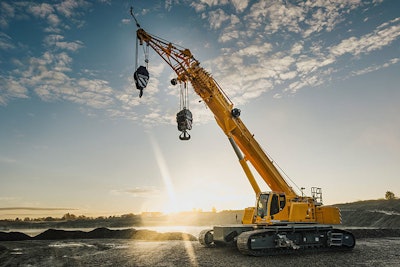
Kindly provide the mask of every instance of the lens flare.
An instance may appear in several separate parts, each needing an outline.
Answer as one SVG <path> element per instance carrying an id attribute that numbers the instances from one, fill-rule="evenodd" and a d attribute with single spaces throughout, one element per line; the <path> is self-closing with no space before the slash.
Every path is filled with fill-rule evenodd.
<path id="1" fill-rule="evenodd" d="M 150 140 L 151 144 L 156 160 L 162 179 L 169 198 L 169 202 L 164 211 L 169 213 L 172 212 L 179 212 L 177 203 L 178 204 L 174 188 L 171 177 L 170 176 L 169 170 L 161 150 L 156 140 L 152 134 L 150 134 Z"/>

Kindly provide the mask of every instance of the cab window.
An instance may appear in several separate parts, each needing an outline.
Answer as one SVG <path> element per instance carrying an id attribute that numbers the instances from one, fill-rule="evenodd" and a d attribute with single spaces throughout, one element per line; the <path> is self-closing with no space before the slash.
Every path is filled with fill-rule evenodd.
<path id="1" fill-rule="evenodd" d="M 270 215 L 273 215 L 279 212 L 280 210 L 279 202 L 279 198 L 278 195 L 274 194 L 272 197 L 271 202 Z"/>
<path id="2" fill-rule="evenodd" d="M 268 199 L 269 195 L 267 194 L 262 194 L 264 195 L 260 195 L 257 205 L 257 215 L 261 217 L 262 218 L 267 215 L 267 207 Z"/>

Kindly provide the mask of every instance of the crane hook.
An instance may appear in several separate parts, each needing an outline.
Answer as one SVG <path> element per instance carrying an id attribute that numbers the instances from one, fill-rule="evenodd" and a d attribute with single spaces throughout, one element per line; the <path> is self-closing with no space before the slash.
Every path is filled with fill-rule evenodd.
<path id="1" fill-rule="evenodd" d="M 142 97 L 143 93 L 143 89 L 146 88 L 149 78 L 149 73 L 145 66 L 141 66 L 135 71 L 134 75 L 133 75 L 136 87 L 140 92 L 138 97 Z"/>
<path id="2" fill-rule="evenodd" d="M 184 131 L 182 131 L 181 136 L 180 134 L 179 139 L 184 141 L 189 140 L 190 140 L 191 137 L 189 133 L 188 134 L 186 130 Z"/>
<path id="3" fill-rule="evenodd" d="M 192 123 L 193 119 L 192 114 L 189 109 L 187 109 L 184 107 L 181 111 L 177 113 L 176 118 L 178 129 L 178 130 L 182 132 L 180 136 L 179 135 L 180 140 L 188 140 L 190 139 L 190 135 L 187 132 L 187 131 L 192 129 Z"/>

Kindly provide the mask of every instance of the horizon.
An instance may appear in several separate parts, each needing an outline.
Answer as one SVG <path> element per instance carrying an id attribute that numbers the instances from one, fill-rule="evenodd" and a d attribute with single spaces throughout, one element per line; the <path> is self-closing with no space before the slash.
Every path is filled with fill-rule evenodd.
<path id="1" fill-rule="evenodd" d="M 102 214 L 97 214 L 93 213 L 83 214 L 76 212 L 78 210 L 63 208 L 43 208 L 21 207 L 11 207 L 7 208 L 0 208 L 0 211 L 9 210 L 28 210 L 35 211 L 46 210 L 53 211 L 53 213 L 28 213 L 6 214 L 0 213 L 0 220 L 13 220 L 17 219 L 23 220 L 28 217 L 31 220 L 38 219 L 42 219 L 48 217 L 55 219 L 61 218 L 67 214 L 75 215 L 76 217 L 83 216 L 91 219 L 103 217 L 121 216 L 128 215 L 132 214 L 136 216 L 148 216 L 148 214 L 156 214 L 162 216 L 170 216 L 175 214 L 190 213 L 217 213 L 233 211 L 244 211 L 244 208 L 216 210 L 214 206 L 210 210 L 206 210 L 198 209 L 194 208 L 190 210 L 176 211 L 172 212 L 154 211 L 141 211 L 140 213 L 136 213 L 132 212 L 115 214 L 116 213 Z M 331 204 L 332 206 L 349 204 L 361 202 L 376 201 L 384 200 L 385 201 L 395 200 L 399 200 L 399 197 L 395 196 L 395 198 L 389 200 L 384 198 L 372 199 L 358 200 L 351 202 L 339 203 Z M 54 212 L 57 210 L 63 210 L 69 212 L 60 213 Z M 13 217 L 7 217 L 5 216 L 15 216 Z M 32 218 L 32 215 L 37 216 Z"/>
<path id="2" fill-rule="evenodd" d="M 135 60 L 136 26 L 129 13 L 132 1 L 80 0 L 31 2 L 6 0 L 0 3 L 0 173 L 0 217 L 9 212 L 5 209 L 15 207 L 31 207 L 44 212 L 62 212 L 66 209 L 78 210 L 83 214 L 123 214 L 154 210 L 173 212 L 195 209 L 236 209 L 254 205 L 255 195 L 226 137 L 215 122 L 212 114 L 190 88 L 189 103 L 193 116 L 192 139 L 187 142 L 179 141 L 175 115 L 180 109 L 179 88 L 171 85 L 172 71 L 153 50 L 149 54 L 150 81 L 141 98 L 133 83 Z M 260 144 L 289 177 L 288 182 L 301 196 L 300 188 L 306 188 L 305 195 L 310 195 L 310 187 L 321 187 L 325 205 L 382 197 L 388 189 L 400 195 L 399 163 L 400 159 L 400 75 L 400 30 L 399 1 L 382 0 L 302 1 L 213 1 L 197 0 L 189 2 L 179 1 L 138 1 L 134 3 L 135 16 L 146 31 L 189 49 L 224 90 L 237 108 L 241 109 L 241 118 Z M 262 191 L 269 191 L 267 184 L 254 172 Z M 140 47 L 139 64 L 146 64 Z"/>

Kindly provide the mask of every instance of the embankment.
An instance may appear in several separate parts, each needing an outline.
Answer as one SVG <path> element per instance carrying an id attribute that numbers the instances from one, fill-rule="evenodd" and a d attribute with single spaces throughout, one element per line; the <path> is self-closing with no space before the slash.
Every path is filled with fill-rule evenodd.
<path id="1" fill-rule="evenodd" d="M 198 240 L 194 236 L 186 233 L 176 232 L 159 233 L 159 232 L 148 230 L 137 230 L 132 228 L 117 230 L 113 230 L 106 228 L 97 228 L 91 231 L 71 231 L 63 230 L 49 229 L 33 237 L 20 232 L 0 232 L 0 241 L 12 241 L 35 240 L 55 240 L 78 239 L 123 239 L 138 240 L 155 241 L 178 240 L 184 240 L 193 241 Z"/>

